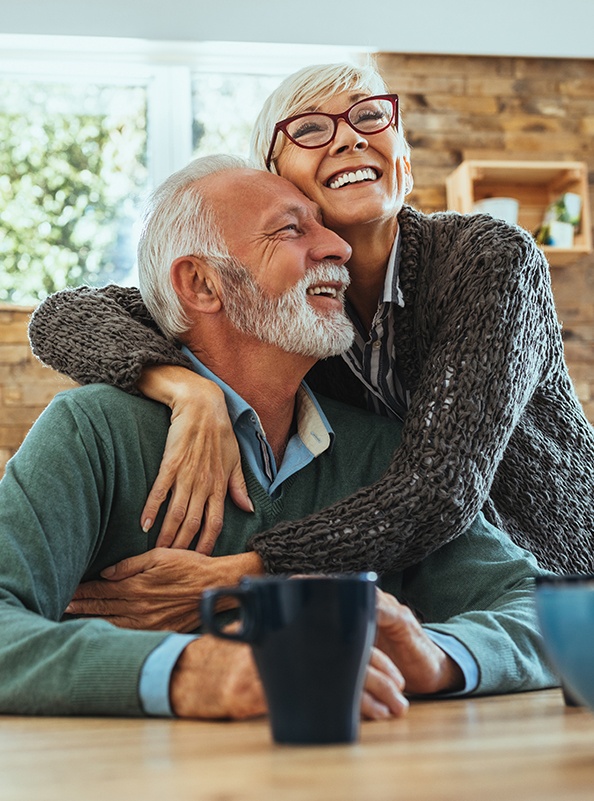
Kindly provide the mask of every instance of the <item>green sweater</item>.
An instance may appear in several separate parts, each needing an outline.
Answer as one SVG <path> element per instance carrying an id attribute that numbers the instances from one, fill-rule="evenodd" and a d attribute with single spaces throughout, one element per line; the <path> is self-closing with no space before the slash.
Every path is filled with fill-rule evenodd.
<path id="1" fill-rule="evenodd" d="M 78 582 L 96 577 L 101 569 L 127 556 L 146 551 L 155 544 L 163 512 L 148 535 L 139 527 L 140 513 L 158 470 L 169 425 L 169 412 L 165 407 L 99 384 L 59 394 L 35 424 L 16 456 L 10 461 L 0 489 L 0 713 L 142 715 L 138 694 L 139 675 L 146 657 L 169 633 L 121 630 L 100 619 L 60 620 Z M 382 579 L 385 587 L 413 606 L 434 629 L 456 636 L 474 655 L 481 671 L 478 692 L 500 692 L 548 686 L 556 682 L 544 663 L 532 597 L 532 578 L 538 571 L 534 559 L 478 516 L 468 532 L 414 568 Z M 336 433 L 335 445 L 284 484 L 281 497 L 273 502 L 249 474 L 247 481 L 256 512 L 248 515 L 227 502 L 224 530 L 217 544 L 216 554 L 244 551 L 250 536 L 282 520 L 300 518 L 376 480 L 384 471 L 400 438 L 398 425 L 324 399 L 321 403 Z"/>

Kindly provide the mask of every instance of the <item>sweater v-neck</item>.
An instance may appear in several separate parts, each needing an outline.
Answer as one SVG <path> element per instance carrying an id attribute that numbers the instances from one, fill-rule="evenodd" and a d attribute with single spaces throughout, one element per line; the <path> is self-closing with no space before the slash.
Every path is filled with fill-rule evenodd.
<path id="1" fill-rule="evenodd" d="M 249 496 L 256 509 L 261 511 L 261 513 L 274 518 L 278 518 L 281 514 L 284 508 L 286 494 L 294 483 L 296 477 L 301 471 L 293 474 L 286 479 L 278 489 L 276 493 L 277 497 L 272 498 L 256 478 L 254 474 L 246 460 L 242 458 L 242 466 Z"/>

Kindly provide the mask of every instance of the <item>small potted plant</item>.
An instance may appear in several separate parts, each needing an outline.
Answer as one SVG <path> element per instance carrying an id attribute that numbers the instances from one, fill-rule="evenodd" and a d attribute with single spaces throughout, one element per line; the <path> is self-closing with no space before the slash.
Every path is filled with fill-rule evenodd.
<path id="1" fill-rule="evenodd" d="M 579 225 L 581 216 L 581 197 L 574 193 L 566 192 L 548 205 L 542 223 L 534 234 L 538 244 L 567 248 L 572 247 L 575 232 Z"/>

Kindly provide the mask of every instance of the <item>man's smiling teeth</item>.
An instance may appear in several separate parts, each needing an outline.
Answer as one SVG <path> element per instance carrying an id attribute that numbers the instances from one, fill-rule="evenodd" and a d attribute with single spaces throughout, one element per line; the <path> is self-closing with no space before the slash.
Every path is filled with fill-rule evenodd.
<path id="1" fill-rule="evenodd" d="M 313 287 L 309 287 L 307 290 L 307 295 L 318 295 L 323 294 L 335 298 L 337 297 L 337 292 L 336 288 L 332 287 L 322 286 L 317 286 Z"/>
<path id="2" fill-rule="evenodd" d="M 376 172 L 369 168 L 365 168 L 351 172 L 346 172 L 335 177 L 328 185 L 331 189 L 337 189 L 348 183 L 356 183 L 364 181 L 372 181 L 377 180 L 378 177 Z"/>

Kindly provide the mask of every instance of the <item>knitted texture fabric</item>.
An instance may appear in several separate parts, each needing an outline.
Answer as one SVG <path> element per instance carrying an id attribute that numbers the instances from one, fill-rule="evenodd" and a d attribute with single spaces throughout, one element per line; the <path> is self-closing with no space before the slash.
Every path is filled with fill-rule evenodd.
<path id="1" fill-rule="evenodd" d="M 386 474 L 375 484 L 313 516 L 256 535 L 251 543 L 270 572 L 374 569 L 382 573 L 411 565 L 464 531 L 481 508 L 490 522 L 508 532 L 516 543 L 533 551 L 542 566 L 560 572 L 594 572 L 594 433 L 577 399 L 565 364 L 546 260 L 528 233 L 485 215 L 461 215 L 450 212 L 426 215 L 406 206 L 399 215 L 401 238 L 400 278 L 405 307 L 394 307 L 396 335 L 395 352 L 412 398 L 402 433 L 402 441 Z M 150 326 L 133 290 L 109 289 L 61 293 L 45 301 L 33 317 L 30 334 L 36 355 L 79 381 L 104 380 L 129 389 L 144 364 L 182 363 L 180 353 Z M 362 402 L 341 358 L 320 363 L 310 377 L 314 388 L 351 402 Z M 63 302 L 78 307 L 75 318 Z"/>
<path id="2" fill-rule="evenodd" d="M 139 290 L 113 284 L 101 289 L 86 287 L 63 290 L 48 297 L 33 313 L 29 327 L 29 337 L 33 353 L 42 361 L 81 384 L 109 383 L 133 394 L 139 394 L 135 386 L 144 367 L 152 365 L 173 364 L 191 369 L 190 362 L 177 347 L 165 339 L 143 303 Z"/>

